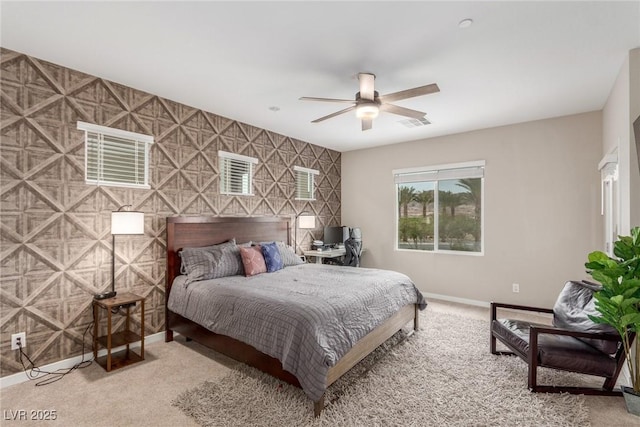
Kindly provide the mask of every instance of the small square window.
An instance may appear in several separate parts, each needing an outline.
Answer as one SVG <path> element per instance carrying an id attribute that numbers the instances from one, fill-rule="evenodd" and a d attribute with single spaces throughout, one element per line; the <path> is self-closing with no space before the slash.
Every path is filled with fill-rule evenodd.
<path id="1" fill-rule="evenodd" d="M 155 142 L 152 136 L 81 122 L 77 122 L 77 129 L 85 131 L 85 183 L 93 185 L 98 185 L 141 188 L 149 189 L 148 171 L 150 145 Z"/>
<path id="2" fill-rule="evenodd" d="M 296 173 L 296 200 L 315 200 L 315 182 L 314 176 L 319 174 L 319 170 L 310 169 L 297 166 L 294 166 L 294 170 Z"/>
<path id="3" fill-rule="evenodd" d="M 222 151 L 218 152 L 220 171 L 220 193 L 231 195 L 253 195 L 252 187 L 253 165 L 258 164 L 258 159 L 250 157 Z"/>

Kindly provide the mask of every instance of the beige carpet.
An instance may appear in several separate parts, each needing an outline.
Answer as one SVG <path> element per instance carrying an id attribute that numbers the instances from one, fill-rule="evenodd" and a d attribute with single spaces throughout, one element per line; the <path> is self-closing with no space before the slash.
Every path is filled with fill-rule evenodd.
<path id="1" fill-rule="evenodd" d="M 35 387 L 33 382 L 23 383 L 0 390 L 0 408 L 3 415 L 6 411 L 27 410 L 56 410 L 57 420 L 47 424 L 65 426 L 194 426 L 198 425 L 193 419 L 171 404 L 179 395 L 207 381 L 214 383 L 220 382 L 232 369 L 241 365 L 194 343 L 186 343 L 179 338 L 175 343 L 158 342 L 146 346 L 146 361 L 108 374 L 100 367 L 94 364 L 88 368 L 74 372 L 58 382 L 44 387 Z M 603 397 L 585 396 L 584 400 L 591 423 L 594 427 L 607 426 L 639 426 L 639 418 L 626 413 L 622 397 Z M 434 301 L 430 301 L 429 310 L 434 312 L 457 313 L 469 318 L 488 319 L 488 309 Z M 461 414 L 461 422 L 465 425 L 479 425 L 472 414 Z M 2 420 L 0 424 L 7 426 L 27 424 L 43 424 L 43 422 L 17 422 Z M 488 352 L 488 335 L 479 338 L 481 352 Z M 472 357 L 460 363 L 461 368 L 476 369 Z M 422 316 L 421 325 L 426 331 L 429 327 L 429 312 Z M 242 412 L 250 412 L 251 402 L 242 401 Z M 526 389 L 526 381 L 524 377 L 513 379 L 525 384 L 520 392 L 530 394 Z M 373 425 L 383 425 L 377 418 L 371 418 L 366 424 Z M 421 404 L 420 395 L 416 394 L 416 406 Z M 238 420 L 232 425 L 242 425 Z M 394 382 L 393 376 L 387 382 Z"/>
<path id="2" fill-rule="evenodd" d="M 327 426 L 344 425 L 362 426 L 373 422 L 381 425 L 458 426 L 478 425 L 487 426 L 584 426 L 590 423 L 583 396 L 535 394 L 526 389 L 526 366 L 514 357 L 499 357 L 487 353 L 488 321 L 428 310 L 423 330 L 389 350 L 374 352 L 373 357 L 381 359 L 374 364 L 363 361 L 360 365 L 371 365 L 364 375 L 354 377 L 338 386 L 339 399 L 326 407 L 319 419 L 313 419 L 311 403 L 300 390 L 250 369 L 235 370 L 216 382 L 206 382 L 177 398 L 174 403 L 203 426 L 231 426 L 235 423 L 250 426 L 299 425 Z M 540 371 L 541 384 L 575 384 L 578 376 L 547 369 Z M 245 408 L 242 402 L 251 402 Z"/>

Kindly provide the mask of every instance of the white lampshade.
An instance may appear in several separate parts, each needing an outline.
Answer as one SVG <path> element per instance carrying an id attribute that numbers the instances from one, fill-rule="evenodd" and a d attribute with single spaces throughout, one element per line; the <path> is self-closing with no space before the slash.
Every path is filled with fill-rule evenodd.
<path id="1" fill-rule="evenodd" d="M 298 225 L 300 229 L 311 229 L 315 228 L 315 221 L 316 217 L 313 215 L 307 215 L 303 216 L 298 217 Z"/>
<path id="2" fill-rule="evenodd" d="M 111 234 L 115 235 L 136 234 L 144 234 L 144 212 L 126 211 L 116 211 L 111 213 Z"/>

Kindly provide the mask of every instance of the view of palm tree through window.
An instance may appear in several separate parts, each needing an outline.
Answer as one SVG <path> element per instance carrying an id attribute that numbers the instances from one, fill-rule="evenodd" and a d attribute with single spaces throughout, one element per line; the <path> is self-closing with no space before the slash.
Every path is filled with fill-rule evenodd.
<path id="1" fill-rule="evenodd" d="M 397 184 L 398 216 L 398 248 L 429 251 L 439 250 L 454 251 L 481 252 L 482 212 L 482 178 L 466 178 L 464 179 L 448 179 L 432 181 L 401 183 Z"/>

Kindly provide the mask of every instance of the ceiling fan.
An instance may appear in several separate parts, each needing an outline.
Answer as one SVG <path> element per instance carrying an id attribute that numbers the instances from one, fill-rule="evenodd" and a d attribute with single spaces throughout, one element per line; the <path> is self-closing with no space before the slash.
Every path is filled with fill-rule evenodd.
<path id="1" fill-rule="evenodd" d="M 350 107 L 322 117 L 312 121 L 312 123 L 317 123 L 354 110 L 356 111 L 356 116 L 362 120 L 362 130 L 365 131 L 372 128 L 372 120 L 377 117 L 380 111 L 387 112 L 416 119 L 423 119 L 426 113 L 419 111 L 398 106 L 390 103 L 391 102 L 424 95 L 439 92 L 439 88 L 436 83 L 428 85 L 405 90 L 381 96 L 374 89 L 374 85 L 375 75 L 370 73 L 358 73 L 359 91 L 355 95 L 355 100 L 325 98 L 309 97 L 302 97 L 298 99 L 302 100 L 343 103 L 353 103 Z"/>

